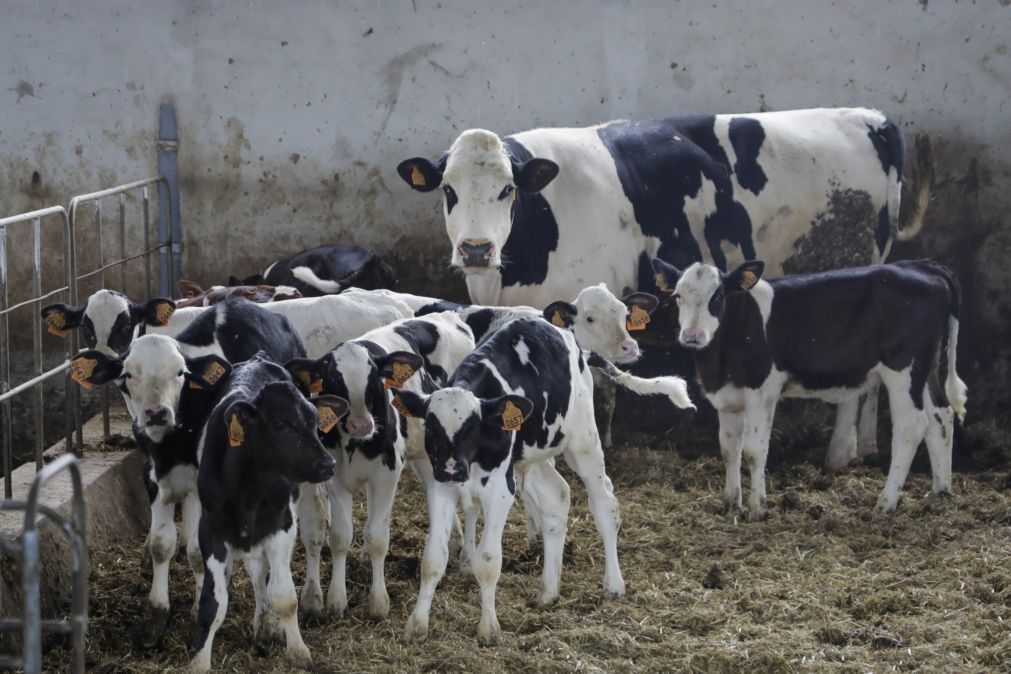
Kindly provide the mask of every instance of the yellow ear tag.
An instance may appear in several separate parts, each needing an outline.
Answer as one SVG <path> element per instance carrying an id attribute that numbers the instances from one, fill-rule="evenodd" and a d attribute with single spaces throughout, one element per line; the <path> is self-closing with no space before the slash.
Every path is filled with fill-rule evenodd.
<path id="1" fill-rule="evenodd" d="M 756 274 L 749 270 L 745 270 L 742 274 L 741 288 L 745 290 L 750 290 L 759 280 Z"/>
<path id="2" fill-rule="evenodd" d="M 173 314 L 175 310 L 173 306 L 167 303 L 159 303 L 156 309 L 156 318 L 161 325 L 163 326 L 167 325 L 169 320 Z"/>
<path id="3" fill-rule="evenodd" d="M 394 362 L 392 367 L 393 371 L 393 376 L 384 380 L 384 388 L 400 388 L 414 374 L 415 370 L 408 364 L 399 362 Z"/>
<path id="4" fill-rule="evenodd" d="M 188 388 L 193 389 L 199 390 L 203 390 L 205 388 L 195 380 L 192 379 L 188 381 Z"/>
<path id="5" fill-rule="evenodd" d="M 65 329 L 65 316 L 62 311 L 52 313 L 46 316 L 47 330 L 52 334 L 62 337 L 66 337 L 67 333 Z"/>
<path id="6" fill-rule="evenodd" d="M 565 322 L 560 311 L 556 309 L 553 314 L 551 322 L 554 325 L 560 328 L 565 328 Z"/>
<path id="7" fill-rule="evenodd" d="M 225 373 L 225 367 L 217 362 L 211 362 L 202 375 L 208 384 L 215 385 Z"/>
<path id="8" fill-rule="evenodd" d="M 424 175 L 416 165 L 412 167 L 411 176 L 411 184 L 414 186 L 426 186 L 426 180 Z"/>
<path id="9" fill-rule="evenodd" d="M 322 406 L 318 408 L 319 413 L 318 428 L 320 432 L 327 433 L 335 427 L 339 420 L 339 419 L 335 412 L 330 407 Z"/>
<path id="10" fill-rule="evenodd" d="M 633 305 L 630 311 L 630 315 L 626 322 L 627 329 L 630 331 L 637 331 L 644 330 L 651 319 L 650 314 L 638 305 Z"/>
<path id="11" fill-rule="evenodd" d="M 669 292 L 670 290 L 667 286 L 663 273 L 657 272 L 654 278 L 656 286 L 657 284 L 658 289 L 664 292 Z"/>
<path id="12" fill-rule="evenodd" d="M 323 383 L 322 379 L 315 379 L 310 382 L 307 388 L 308 388 L 311 397 L 315 397 L 321 393 L 323 389 Z"/>
<path id="13" fill-rule="evenodd" d="M 407 410 L 400 396 L 395 393 L 393 395 L 392 404 L 395 409 L 403 416 L 409 418 L 414 416 Z"/>
<path id="14" fill-rule="evenodd" d="M 234 447 L 240 447 L 244 440 L 244 430 L 236 414 L 233 414 L 228 429 L 228 434 L 229 446 Z"/>
<path id="15" fill-rule="evenodd" d="M 524 419 L 522 411 L 512 401 L 507 401 L 502 414 L 502 429 L 508 431 L 516 431 L 521 428 Z"/>
<path id="16" fill-rule="evenodd" d="M 97 365 L 97 360 L 95 359 L 80 357 L 71 361 L 70 366 L 72 379 L 84 388 L 88 389 L 92 388 L 92 384 L 88 381 Z"/>

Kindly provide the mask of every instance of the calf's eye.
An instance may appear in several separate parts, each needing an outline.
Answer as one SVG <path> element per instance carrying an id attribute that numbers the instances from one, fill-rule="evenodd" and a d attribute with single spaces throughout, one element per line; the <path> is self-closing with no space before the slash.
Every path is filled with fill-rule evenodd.
<path id="1" fill-rule="evenodd" d="M 586 319 L 587 323 L 594 323 L 595 321 L 595 319 L 591 316 L 587 316 Z"/>
<path id="2" fill-rule="evenodd" d="M 515 189 L 513 185 L 507 185 L 503 189 L 498 197 L 499 200 L 504 200 L 512 194 Z"/>

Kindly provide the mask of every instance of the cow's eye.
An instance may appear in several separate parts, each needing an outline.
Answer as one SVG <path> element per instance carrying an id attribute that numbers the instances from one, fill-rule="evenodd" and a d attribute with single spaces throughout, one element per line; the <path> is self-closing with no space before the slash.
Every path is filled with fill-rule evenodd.
<path id="1" fill-rule="evenodd" d="M 446 199 L 446 205 L 447 213 L 451 211 L 458 201 L 458 198 L 454 189 L 450 186 L 444 183 L 443 189 Z"/>
<path id="2" fill-rule="evenodd" d="M 123 379 L 125 380 L 129 380 L 133 378 L 133 375 L 128 372 L 127 372 L 123 374 Z"/>
<path id="3" fill-rule="evenodd" d="M 514 186 L 510 184 L 504 187 L 500 194 L 498 198 L 499 200 L 503 200 L 510 196 L 514 191 Z"/>
<path id="4" fill-rule="evenodd" d="M 591 316 L 587 316 L 586 318 L 586 322 L 589 323 L 594 323 L 595 321 L 595 319 Z"/>
<path id="5" fill-rule="evenodd" d="M 183 377 L 185 373 L 184 370 L 180 370 L 177 374 L 177 377 Z"/>

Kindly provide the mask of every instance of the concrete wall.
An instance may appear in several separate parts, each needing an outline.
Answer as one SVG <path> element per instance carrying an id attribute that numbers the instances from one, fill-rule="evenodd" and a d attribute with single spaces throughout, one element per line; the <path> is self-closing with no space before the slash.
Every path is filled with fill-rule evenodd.
<path id="1" fill-rule="evenodd" d="M 1011 312 L 1007 258 L 1011 247 L 1008 141 L 1011 88 L 1009 0 L 860 2 L 791 0 L 654 2 L 556 0 L 541 3 L 413 0 L 264 2 L 121 1 L 7 2 L 0 32 L 0 212 L 9 213 L 68 199 L 68 195 L 152 174 L 158 103 L 171 100 L 179 113 L 186 275 L 203 282 L 220 281 L 230 272 L 251 273 L 275 256 L 327 241 L 352 241 L 395 253 L 405 288 L 462 294 L 462 284 L 442 273 L 447 252 L 437 198 L 410 192 L 393 170 L 399 160 L 417 154 L 438 155 L 461 130 L 479 125 L 504 133 L 540 125 L 582 125 L 617 117 L 863 104 L 884 109 L 909 132 L 931 132 L 937 143 L 939 185 L 924 237 L 897 254 L 933 253 L 964 272 L 974 325 L 990 344 L 986 369 L 1007 373 Z"/>

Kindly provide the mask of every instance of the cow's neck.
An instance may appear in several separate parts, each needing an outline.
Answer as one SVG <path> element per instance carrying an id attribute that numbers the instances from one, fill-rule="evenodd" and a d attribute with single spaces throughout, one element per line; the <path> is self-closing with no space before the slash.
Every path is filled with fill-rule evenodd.
<path id="1" fill-rule="evenodd" d="M 500 272 L 496 271 L 480 274 L 470 274 L 466 276 L 466 282 L 470 299 L 473 304 L 489 306 L 496 306 L 501 305 L 502 278 Z"/>

